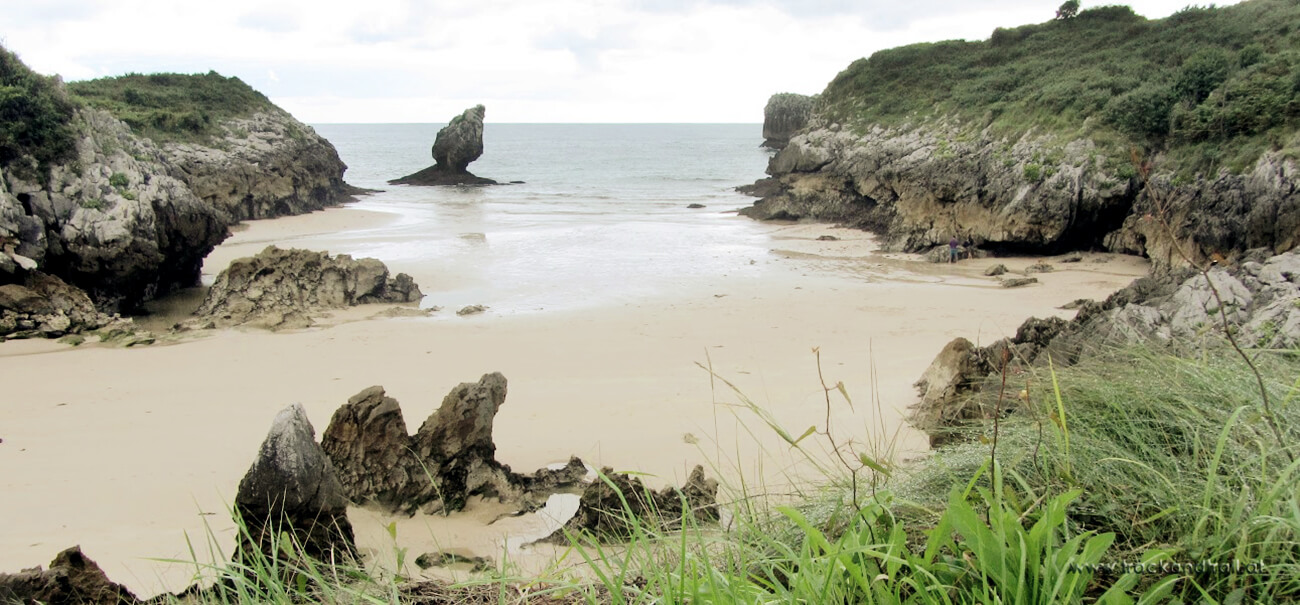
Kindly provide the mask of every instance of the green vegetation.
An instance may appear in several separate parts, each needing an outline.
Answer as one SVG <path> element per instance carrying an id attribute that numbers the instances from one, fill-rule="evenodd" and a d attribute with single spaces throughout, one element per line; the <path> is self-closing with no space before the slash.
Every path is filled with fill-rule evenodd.
<path id="1" fill-rule="evenodd" d="M 75 149 L 75 132 L 70 123 L 76 106 L 58 86 L 55 79 L 39 75 L 27 68 L 15 54 L 0 46 L 0 167 L 8 167 L 18 158 L 29 154 L 39 165 L 24 168 L 36 169 L 37 174 L 45 173 L 41 169 L 69 158 Z"/>
<path id="2" fill-rule="evenodd" d="M 217 124 L 223 119 L 248 116 L 258 110 L 275 107 L 266 97 L 235 77 L 224 77 L 214 71 L 203 75 L 161 74 L 136 74 L 69 83 L 68 87 L 76 96 L 87 104 L 105 109 L 130 125 L 137 134 L 159 141 L 204 142 L 219 134 Z"/>
<path id="3" fill-rule="evenodd" d="M 1001 419 L 962 429 L 969 440 L 940 450 L 912 470 L 854 455 L 824 467 L 831 486 L 780 505 L 763 505 L 770 497 L 744 485 L 729 488 L 734 516 L 726 530 L 687 523 L 680 531 L 663 531 L 664 524 L 627 515 L 627 542 L 607 546 L 586 535 L 569 535 L 568 560 L 540 577 L 519 577 L 509 564 L 462 584 L 403 584 L 405 553 L 394 547 L 397 573 L 353 565 L 327 566 L 303 557 L 282 533 L 281 559 L 251 557 L 232 564 L 224 552 L 210 552 L 211 565 L 196 565 L 196 577 L 220 578 L 203 602 L 408 602 L 419 596 L 431 602 L 691 603 L 1035 603 L 1276 602 L 1300 599 L 1300 464 L 1292 462 L 1264 425 L 1254 374 L 1227 348 L 1212 347 L 1193 359 L 1137 348 L 1109 351 L 1070 368 L 1039 367 L 1009 376 L 1005 388 L 994 381 L 978 396 L 988 408 L 1008 411 Z M 1255 360 L 1276 403 L 1287 448 L 1300 441 L 1300 411 L 1294 401 L 1300 388 L 1300 356 L 1274 351 Z M 796 438 L 736 392 L 758 420 L 811 459 L 822 444 L 848 453 L 829 428 L 813 427 Z M 859 446 L 875 454 L 888 440 Z M 828 396 L 844 388 L 823 386 Z"/>
<path id="4" fill-rule="evenodd" d="M 897 126 L 940 116 L 955 116 L 975 131 L 991 125 L 997 133 L 1016 137 L 1030 131 L 1062 138 L 1092 137 L 1111 155 L 1125 159 L 1131 146 L 1169 151 L 1175 167 L 1183 171 L 1244 170 L 1265 151 L 1292 148 L 1300 122 L 1300 6 L 1289 0 L 1249 0 L 1230 7 L 1189 7 L 1163 20 L 1146 20 L 1124 6 L 1103 6 L 1068 15 L 1069 1 L 1059 9 L 1057 19 L 1040 24 L 995 30 L 987 42 L 950 41 L 918 44 L 880 51 L 849 66 L 832 81 L 822 96 L 825 109 L 834 119 L 852 124 L 875 123 Z"/>

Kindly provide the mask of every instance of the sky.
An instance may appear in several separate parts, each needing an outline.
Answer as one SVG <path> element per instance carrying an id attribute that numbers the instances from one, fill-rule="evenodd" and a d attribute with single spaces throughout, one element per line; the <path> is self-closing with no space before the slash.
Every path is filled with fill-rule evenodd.
<path id="1" fill-rule="evenodd" d="M 877 50 L 911 43 L 954 39 L 985 40 L 995 28 L 1050 21 L 1060 3 L 1055 0 L 371 0 L 0 0 L 0 42 L 38 72 L 78 80 L 136 72 L 218 73 L 240 77 L 304 123 L 445 122 L 474 104 L 485 104 L 488 122 L 621 123 L 633 122 L 761 123 L 767 97 L 776 92 L 818 93 L 848 64 Z M 1187 0 L 1133 0 L 1127 3 L 1146 18 L 1162 18 L 1189 4 Z M 1082 2 L 1082 8 L 1115 2 Z"/>

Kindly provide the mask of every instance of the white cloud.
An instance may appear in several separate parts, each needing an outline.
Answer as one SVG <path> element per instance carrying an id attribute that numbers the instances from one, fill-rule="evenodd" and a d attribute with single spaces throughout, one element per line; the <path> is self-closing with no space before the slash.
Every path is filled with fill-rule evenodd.
<path id="1" fill-rule="evenodd" d="M 758 122 L 767 96 L 780 91 L 815 93 L 852 61 L 880 49 L 915 42 L 957 38 L 983 39 L 995 28 L 1050 20 L 1056 7 L 1028 0 L 915 0 L 909 3 L 833 0 L 808 3 L 789 0 L 635 1 L 629 0 L 372 0 L 362 3 L 333 0 L 229 0 L 220 3 L 171 0 L 58 1 L 0 0 L 0 13 L 7 16 L 0 38 L 36 70 L 75 80 L 137 71 L 219 72 L 240 77 L 307 122 L 442 122 L 476 102 L 487 104 L 490 120 L 501 122 Z M 1137 13 L 1162 17 L 1184 6 L 1184 0 L 1139 0 L 1132 3 Z"/>

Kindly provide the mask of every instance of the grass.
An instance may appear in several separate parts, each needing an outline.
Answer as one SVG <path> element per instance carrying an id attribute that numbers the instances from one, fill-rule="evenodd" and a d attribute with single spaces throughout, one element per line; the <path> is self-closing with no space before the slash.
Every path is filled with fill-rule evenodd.
<path id="1" fill-rule="evenodd" d="M 81 102 L 107 110 L 130 125 L 135 133 L 158 141 L 207 142 L 222 134 L 218 125 L 222 120 L 247 116 L 257 111 L 275 107 L 268 99 L 236 77 L 224 77 L 214 71 L 204 74 L 135 74 L 68 83 L 68 88 Z"/>
<path id="2" fill-rule="evenodd" d="M 1263 152 L 1293 146 L 1300 119 L 1300 7 L 1288 0 L 1250 0 L 1228 7 L 1189 7 L 1163 20 L 1147 20 L 1123 6 L 1105 6 L 1082 11 L 1076 17 L 994 31 L 988 40 L 924 43 L 883 50 L 855 62 L 835 77 L 822 94 L 821 110 L 833 120 L 853 125 L 873 124 L 901 127 L 943 117 L 964 124 L 959 130 L 977 132 L 988 127 L 994 135 L 1016 139 L 1029 132 L 1063 141 L 1091 137 L 1107 154 L 1123 160 L 1132 146 L 1169 152 L 1171 163 L 1183 172 L 1245 171 Z"/>
<path id="3" fill-rule="evenodd" d="M 492 603 L 1033 603 L 1276 602 L 1300 598 L 1300 467 L 1287 460 L 1263 427 L 1253 375 L 1229 352 L 1213 349 L 1192 360 L 1138 347 L 1104 352 L 1069 368 L 1037 367 L 1007 376 L 1006 389 L 1028 391 L 1020 399 L 990 386 L 981 396 L 1012 411 L 998 422 L 965 427 L 967 442 L 943 448 L 914 468 L 881 468 L 868 490 L 844 479 L 868 467 L 842 461 L 843 467 L 826 466 L 828 486 L 778 505 L 761 506 L 764 494 L 729 489 L 734 517 L 727 528 L 698 524 L 690 514 L 678 530 L 655 519 L 625 514 L 625 539 L 613 545 L 586 534 L 568 534 L 568 552 L 560 559 L 583 562 L 583 574 L 557 569 L 541 578 L 514 577 L 501 569 L 469 582 L 405 584 L 399 575 L 346 562 L 326 566 L 303 557 L 287 541 L 272 548 L 285 556 L 227 562 L 223 552 L 210 552 L 211 565 L 196 567 L 196 575 L 221 579 L 201 602 Z M 1291 443 L 1300 443 L 1300 413 L 1294 404 L 1300 389 L 1300 358 L 1290 352 L 1270 352 L 1257 359 Z M 759 426 L 776 430 L 796 449 L 837 441 L 826 426 L 796 437 L 760 415 Z M 844 405 L 851 402 L 843 387 L 822 383 L 827 393 L 841 393 Z M 627 511 L 636 494 L 620 494 Z M 840 449 L 854 447 L 840 436 Z M 1201 562 L 1225 565 L 1216 571 Z"/>

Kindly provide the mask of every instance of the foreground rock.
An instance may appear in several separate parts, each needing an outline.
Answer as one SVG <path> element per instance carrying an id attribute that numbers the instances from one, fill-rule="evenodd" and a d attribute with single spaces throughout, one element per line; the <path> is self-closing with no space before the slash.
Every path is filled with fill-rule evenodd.
<path id="1" fill-rule="evenodd" d="M 36 268 L 84 291 L 102 311 L 134 311 L 142 302 L 180 288 L 197 285 L 203 258 L 228 234 L 229 215 L 197 198 L 183 181 L 173 177 L 161 151 L 151 141 L 134 136 L 126 125 L 104 111 L 84 108 L 76 110 L 71 123 L 76 133 L 73 159 L 48 167 L 48 173 L 23 165 L 21 160 L 0 170 L 0 248 L 12 249 L 12 253 L 0 254 L 0 284 L 24 282 L 27 271 Z"/>
<path id="2" fill-rule="evenodd" d="M 346 516 L 347 497 L 331 462 L 316 442 L 314 430 L 300 404 L 294 404 L 277 414 L 254 463 L 240 482 L 236 498 L 236 509 L 248 531 L 241 535 L 240 550 L 257 549 L 272 557 L 281 556 L 281 551 L 276 548 L 282 532 L 287 532 L 304 553 L 321 561 L 335 561 L 355 557 L 356 549 L 352 527 Z"/>
<path id="3" fill-rule="evenodd" d="M 806 126 L 812 114 L 815 97 L 791 93 L 779 93 L 771 96 L 764 109 L 763 138 L 762 146 L 774 149 L 782 149 L 788 144 L 791 137 Z"/>
<path id="4" fill-rule="evenodd" d="M 432 147 L 432 155 L 435 161 L 433 166 L 398 179 L 390 180 L 389 184 L 426 185 L 487 185 L 498 184 L 493 180 L 479 177 L 468 172 L 467 166 L 483 154 L 483 125 L 485 110 L 484 105 L 477 105 L 452 119 L 448 125 L 439 131 Z"/>
<path id="5" fill-rule="evenodd" d="M 409 435 L 398 403 L 377 386 L 363 390 L 336 411 L 322 438 L 322 447 L 339 471 L 339 476 L 349 498 L 357 504 L 373 504 L 389 510 L 407 513 L 455 511 L 463 508 L 470 497 L 477 496 L 521 504 L 522 509 L 534 509 L 550 491 L 575 484 L 587 473 L 584 465 L 575 457 L 562 469 L 540 471 L 530 477 L 517 474 L 496 460 L 492 431 L 494 419 L 506 397 L 507 381 L 499 372 L 485 375 L 476 383 L 463 383 L 454 388 L 413 436 Z"/>
<path id="6" fill-rule="evenodd" d="M 217 139 L 199 144 L 170 142 L 161 145 L 166 162 L 175 167 L 173 174 L 187 184 L 192 192 L 206 203 L 225 212 L 232 222 L 307 213 L 354 199 L 354 195 L 364 191 L 344 183 L 343 176 L 347 168 L 331 143 L 283 110 L 270 106 L 246 117 L 228 119 L 218 125 L 222 133 Z"/>
<path id="7" fill-rule="evenodd" d="M 1225 320 L 1240 345 L 1248 349 L 1293 349 L 1300 346 L 1300 252 L 1295 251 L 1273 256 L 1259 250 L 1246 253 L 1244 262 L 1226 267 L 1213 266 L 1206 275 L 1186 267 L 1139 279 L 1100 302 L 1082 301 L 1073 320 L 1031 318 L 1021 325 L 1016 335 L 977 349 L 961 338 L 946 346 L 918 384 L 924 391 L 922 400 L 913 410 L 912 423 L 931 435 L 932 441 L 946 439 L 952 428 L 995 411 L 977 409 L 965 395 L 996 379 L 1003 359 L 1011 367 L 1051 362 L 1057 366 L 1068 365 L 1116 346 L 1135 345 L 1169 348 L 1181 354 L 1196 353 L 1223 340 Z"/>
<path id="8" fill-rule="evenodd" d="M 286 250 L 270 246 L 256 256 L 237 259 L 219 275 L 197 312 L 200 327 L 222 327 L 247 324 L 270 329 L 302 328 L 311 325 L 312 312 L 370 303 L 417 303 L 423 296 L 418 287 L 408 275 L 402 273 L 390 278 L 388 268 L 379 260 L 366 258 L 355 260 L 347 255 L 330 256 L 326 253 L 295 249 Z"/>
<path id="9" fill-rule="evenodd" d="M 570 536 L 589 534 L 603 541 L 626 539 L 634 534 L 636 525 L 655 531 L 679 529 L 686 523 L 715 523 L 719 518 L 716 500 L 718 481 L 705 478 L 702 466 L 696 465 L 681 489 L 666 487 L 658 492 L 651 491 L 637 478 L 606 467 L 600 471 L 601 477 L 589 485 L 583 492 L 577 513 L 560 529 L 543 540 L 567 545 Z"/>
<path id="10" fill-rule="evenodd" d="M 105 605 L 133 604 L 139 601 L 126 587 L 112 582 L 93 560 L 83 554 L 79 546 L 74 546 L 59 553 L 51 563 L 49 569 L 43 570 L 39 567 L 12 574 L 0 574 L 0 603 L 88 604 Z"/>

